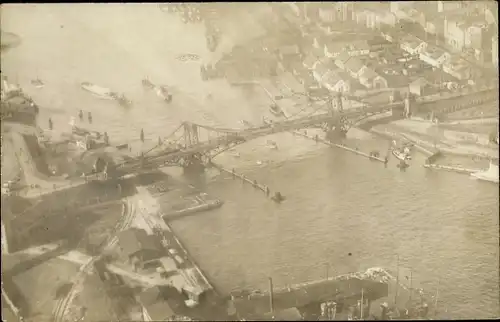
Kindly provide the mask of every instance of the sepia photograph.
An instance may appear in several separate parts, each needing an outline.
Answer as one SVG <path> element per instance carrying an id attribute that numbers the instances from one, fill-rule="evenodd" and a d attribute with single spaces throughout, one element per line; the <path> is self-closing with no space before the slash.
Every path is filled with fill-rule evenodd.
<path id="1" fill-rule="evenodd" d="M 500 319 L 499 117 L 498 1 L 363 1 L 104 3 L 3 3 L 0 8 L 1 70 L 1 271 L 2 322 L 209 321 L 448 320 Z"/>

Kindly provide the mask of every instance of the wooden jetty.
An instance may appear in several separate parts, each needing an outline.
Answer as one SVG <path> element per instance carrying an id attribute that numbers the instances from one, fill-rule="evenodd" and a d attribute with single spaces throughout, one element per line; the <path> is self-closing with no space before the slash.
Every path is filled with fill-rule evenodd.
<path id="1" fill-rule="evenodd" d="M 293 134 L 296 135 L 300 136 L 328 145 L 328 146 L 337 148 L 356 154 L 367 158 L 373 160 L 378 161 L 384 163 L 386 163 L 386 159 L 378 157 L 346 146 L 341 144 L 338 144 L 330 142 L 329 141 L 316 136 L 316 137 L 308 135 L 299 131 L 294 131 Z"/>
<path id="2" fill-rule="evenodd" d="M 426 168 L 431 169 L 442 170 L 451 172 L 455 172 L 465 174 L 470 174 L 481 171 L 480 169 L 474 169 L 466 168 L 455 166 L 451 166 L 432 164 L 424 164 L 423 166 Z"/>
<path id="3" fill-rule="evenodd" d="M 247 183 L 251 185 L 255 188 L 265 193 L 267 197 L 272 198 L 275 202 L 279 202 L 283 201 L 283 200 L 280 193 L 276 192 L 275 194 L 271 194 L 271 192 L 270 188 L 266 185 L 261 184 L 256 181 L 257 180 L 252 180 L 249 178 L 241 174 L 236 173 L 234 169 L 230 170 L 212 162 L 211 161 L 210 165 L 218 170 L 222 173 L 226 173 L 230 175 L 234 178 L 238 178 L 238 179 L 242 180 L 243 183 Z"/>

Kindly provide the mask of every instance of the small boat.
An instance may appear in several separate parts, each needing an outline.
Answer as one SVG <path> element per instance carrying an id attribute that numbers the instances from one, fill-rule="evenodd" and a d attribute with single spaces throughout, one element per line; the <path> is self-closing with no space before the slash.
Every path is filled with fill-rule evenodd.
<path id="1" fill-rule="evenodd" d="M 271 197 L 272 200 L 278 203 L 280 203 L 286 199 L 280 192 L 276 192 L 273 197 Z"/>
<path id="2" fill-rule="evenodd" d="M 31 84 L 36 88 L 43 88 L 45 84 L 38 78 L 36 79 L 31 81 Z"/>
<path id="3" fill-rule="evenodd" d="M 253 126 L 251 123 L 245 120 L 241 120 L 242 125 L 243 125 L 248 128 L 252 128 Z"/>
<path id="4" fill-rule="evenodd" d="M 156 86 L 156 94 L 163 100 L 168 103 L 170 103 L 172 100 L 172 96 L 169 92 L 166 86 Z"/>
<path id="5" fill-rule="evenodd" d="M 143 79 L 142 82 L 142 84 L 145 88 L 150 89 L 154 89 L 155 87 L 155 85 L 148 79 Z"/>
<path id="6" fill-rule="evenodd" d="M 404 162 L 407 161 L 411 160 L 411 157 L 404 152 L 403 152 L 398 149 L 393 149 L 392 152 L 393 155 L 399 160 Z"/>
<path id="7" fill-rule="evenodd" d="M 89 82 L 82 82 L 81 85 L 82 89 L 83 89 L 100 98 L 109 100 L 116 99 L 117 95 L 118 94 L 114 93 L 109 89 L 102 87 L 96 85 Z"/>
<path id="8" fill-rule="evenodd" d="M 282 109 L 276 104 L 272 104 L 271 106 L 270 104 L 270 112 L 276 116 L 284 116 L 284 113 Z"/>

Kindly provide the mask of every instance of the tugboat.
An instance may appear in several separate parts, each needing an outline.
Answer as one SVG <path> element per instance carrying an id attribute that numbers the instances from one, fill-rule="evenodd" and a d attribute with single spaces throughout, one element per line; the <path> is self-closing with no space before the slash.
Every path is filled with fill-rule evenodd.
<path id="1" fill-rule="evenodd" d="M 278 105 L 279 104 L 273 103 L 275 104 L 270 105 L 270 112 L 274 115 L 280 117 L 280 116 L 284 116 L 284 112 L 283 111 Z"/>

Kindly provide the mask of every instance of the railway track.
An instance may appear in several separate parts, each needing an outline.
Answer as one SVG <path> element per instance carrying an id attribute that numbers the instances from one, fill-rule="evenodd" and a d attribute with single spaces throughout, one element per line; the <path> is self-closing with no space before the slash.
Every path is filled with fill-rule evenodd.
<path id="1" fill-rule="evenodd" d="M 92 257 L 88 262 L 81 266 L 79 271 L 76 276 L 71 288 L 67 295 L 60 299 L 58 301 L 53 312 L 54 322 L 63 322 L 64 318 L 67 314 L 75 296 L 83 289 L 83 283 L 87 274 L 89 274 L 93 268 L 95 263 L 102 257 L 102 254 L 97 256 Z M 127 198 L 124 204 L 121 220 L 116 224 L 113 237 L 108 240 L 105 247 L 103 249 L 103 253 L 112 248 L 118 241 L 117 234 L 121 231 L 130 227 L 135 217 L 135 206 L 131 200 Z"/>

